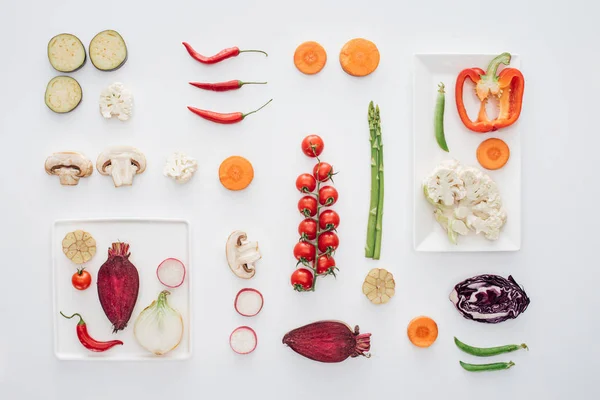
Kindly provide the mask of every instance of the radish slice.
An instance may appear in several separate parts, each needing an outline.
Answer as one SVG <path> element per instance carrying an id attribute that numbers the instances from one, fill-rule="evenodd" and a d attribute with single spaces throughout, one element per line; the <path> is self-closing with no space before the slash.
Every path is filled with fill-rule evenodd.
<path id="1" fill-rule="evenodd" d="M 245 288 L 240 290 L 236 296 L 234 303 L 235 310 L 241 315 L 247 317 L 251 317 L 257 315 L 261 311 L 264 302 L 262 294 L 257 290 L 250 288 Z"/>
<path id="2" fill-rule="evenodd" d="M 157 276 L 160 282 L 167 287 L 171 288 L 175 288 L 180 286 L 183 282 L 185 278 L 186 272 L 184 265 L 180 260 L 173 258 L 169 258 L 160 263 L 157 269 Z"/>
<path id="3" fill-rule="evenodd" d="M 239 354 L 248 354 L 254 351 L 257 345 L 257 337 L 255 331 L 251 328 L 247 326 L 240 326 L 233 331 L 230 336 L 230 345 L 233 351 Z"/>

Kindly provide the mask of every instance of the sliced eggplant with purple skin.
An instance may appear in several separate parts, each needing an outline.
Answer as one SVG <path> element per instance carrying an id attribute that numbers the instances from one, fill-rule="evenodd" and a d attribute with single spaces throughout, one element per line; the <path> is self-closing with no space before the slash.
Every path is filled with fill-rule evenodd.
<path id="1" fill-rule="evenodd" d="M 53 111 L 57 113 L 67 113 L 75 109 L 80 103 L 82 99 L 82 90 L 80 85 L 74 78 L 67 76 L 58 76 L 51 79 L 47 86 L 45 94 L 45 104 Z"/>
<path id="2" fill-rule="evenodd" d="M 50 39 L 47 48 L 48 58 L 50 63 L 55 70 L 66 73 L 76 71 L 85 65 L 87 59 L 84 45 L 76 36 L 68 33 L 63 33 L 57 35 Z"/>
<path id="3" fill-rule="evenodd" d="M 125 41 L 119 33 L 113 30 L 106 30 L 97 34 L 91 41 L 89 47 L 89 56 L 92 63 L 96 68 L 102 71 L 113 71 L 118 69 L 127 62 L 128 53 Z"/>

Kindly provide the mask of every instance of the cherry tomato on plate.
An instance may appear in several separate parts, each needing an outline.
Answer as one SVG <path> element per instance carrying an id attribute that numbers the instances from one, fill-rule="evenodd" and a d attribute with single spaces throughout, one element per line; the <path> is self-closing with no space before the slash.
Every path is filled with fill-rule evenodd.
<path id="1" fill-rule="evenodd" d="M 319 191 L 319 200 L 320 204 L 326 206 L 330 206 L 336 203 L 338 198 L 338 193 L 336 189 L 332 186 L 323 186 Z"/>
<path id="2" fill-rule="evenodd" d="M 295 246 L 293 251 L 295 258 L 299 261 L 303 261 L 310 262 L 314 261 L 316 254 L 316 250 L 314 245 L 310 243 L 303 241 L 299 241 Z"/>
<path id="3" fill-rule="evenodd" d="M 315 157 L 319 156 L 322 152 L 324 148 L 324 143 L 322 139 L 317 135 L 309 135 L 304 138 L 302 142 L 302 152 L 309 157 Z"/>
<path id="4" fill-rule="evenodd" d="M 315 190 L 317 183 L 315 177 L 307 173 L 303 174 L 299 175 L 296 181 L 296 188 L 301 192 L 305 193 L 309 192 L 313 192 Z"/>
<path id="5" fill-rule="evenodd" d="M 325 274 L 329 272 L 331 270 L 337 266 L 333 257 L 329 255 L 320 255 L 317 261 L 317 274 Z"/>
<path id="6" fill-rule="evenodd" d="M 321 163 L 316 164 L 314 168 L 313 169 L 313 175 L 318 181 L 322 182 L 326 182 L 334 175 L 333 168 L 330 164 L 323 162 L 319 162 Z"/>
<path id="7" fill-rule="evenodd" d="M 90 274 L 84 269 L 78 269 L 78 270 L 72 277 L 72 284 L 75 289 L 79 290 L 83 290 L 87 289 L 90 285 L 92 279 Z"/>
<path id="8" fill-rule="evenodd" d="M 337 235 L 333 232 L 325 232 L 320 235 L 318 241 L 318 247 L 320 251 L 324 253 L 328 251 L 332 251 L 336 250 L 339 245 L 339 239 Z"/>
<path id="9" fill-rule="evenodd" d="M 310 196 L 304 196 L 299 200 L 298 205 L 298 210 L 306 217 L 311 217 L 317 215 L 317 201 L 314 197 Z"/>
<path id="10" fill-rule="evenodd" d="M 325 210 L 320 214 L 319 219 L 319 225 L 322 230 L 330 230 L 337 229 L 340 223 L 340 218 L 338 214 L 333 210 Z"/>
<path id="11" fill-rule="evenodd" d="M 314 219 L 308 218 L 299 223 L 298 232 L 303 238 L 310 240 L 314 240 L 317 235 L 317 223 Z"/>
<path id="12" fill-rule="evenodd" d="M 299 291 L 303 291 L 310 290 L 312 287 L 314 278 L 312 271 L 306 268 L 299 268 L 294 271 L 291 276 L 291 283 L 295 290 Z"/>

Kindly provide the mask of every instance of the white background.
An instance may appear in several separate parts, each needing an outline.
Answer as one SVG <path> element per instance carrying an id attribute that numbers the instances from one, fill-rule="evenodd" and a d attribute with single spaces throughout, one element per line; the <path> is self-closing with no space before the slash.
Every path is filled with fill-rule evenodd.
<path id="1" fill-rule="evenodd" d="M 501 2 L 452 1 L 376 2 L 355 1 L 163 2 L 3 1 L 0 6 L 1 57 L 0 138 L 3 151 L 2 194 L 0 337 L 0 399 L 206 398 L 417 398 L 555 399 L 599 397 L 598 281 L 598 99 L 597 6 L 592 2 L 505 1 Z M 520 54 L 527 83 L 521 124 L 523 164 L 523 236 L 521 252 L 498 254 L 415 254 L 412 243 L 412 54 L 429 52 L 498 53 L 506 50 Z M 58 361 L 53 354 L 51 284 L 51 229 L 54 219 L 109 216 L 183 217 L 192 222 L 194 262 L 194 355 L 190 361 L 163 363 L 91 363 Z M 338 280 L 320 280 L 316 293 L 294 294 L 287 282 L 295 264 L 292 255 L 297 223 L 295 177 L 313 166 L 299 151 L 299 143 L 307 133 L 320 133 L 327 144 L 323 157 L 341 171 L 336 180 L 341 218 Z M 74 32 L 87 45 L 94 34 L 104 29 L 118 29 L 130 49 L 129 62 L 117 72 L 102 73 L 89 64 L 73 75 L 83 86 L 84 101 L 69 115 L 55 115 L 44 106 L 43 89 L 54 74 L 46 58 L 46 44 L 55 33 Z M 489 326 L 462 319 L 446 298 L 455 283 L 477 273 L 513 274 L 533 299 L 527 312 L 514 321 Z M 113 189 L 111 179 L 96 174 L 70 189 L 43 171 L 44 159 L 53 151 L 76 149 L 94 159 L 106 145 L 133 144 L 144 151 L 150 163 L 131 188 Z M 318 364 L 302 358 L 280 344 L 284 332 L 300 325 L 323 318 L 339 319 L 372 333 L 372 359 L 354 359 L 335 365 Z M 386 208 L 382 259 L 376 263 L 363 258 L 369 192 L 367 105 L 371 98 L 381 105 L 386 153 Z M 250 284 L 263 292 L 266 304 L 260 315 L 250 321 L 236 315 L 232 306 L 234 294 L 246 284 L 232 275 L 224 261 L 223 249 L 228 233 L 241 228 L 260 243 L 264 256 Z M 526 341 L 532 350 L 505 356 L 518 364 L 509 371 L 476 375 L 461 370 L 457 360 L 476 361 L 454 348 L 453 335 L 478 346 Z M 342 73 L 336 58 L 341 46 L 353 36 L 372 39 L 381 50 L 381 64 L 373 75 L 359 80 Z M 135 116 L 126 123 L 102 120 L 96 103 L 101 88 L 119 79 L 131 87 L 135 95 Z M 249 158 L 255 166 L 256 178 L 247 191 L 228 193 L 216 179 L 220 161 L 235 153 Z M 383 266 L 394 273 L 398 292 L 389 305 L 373 307 L 359 290 L 368 269 Z M 320 75 L 302 76 L 291 63 L 295 46 L 306 40 L 318 40 L 328 52 L 329 62 Z M 200 159 L 200 170 L 187 186 L 179 186 L 160 175 L 166 155 L 179 148 Z M 249 53 L 209 67 L 191 60 L 180 43 L 184 39 L 207 54 L 231 46 L 267 49 L 269 57 Z M 437 319 L 441 333 L 430 349 L 417 349 L 407 341 L 405 331 L 408 320 L 421 313 Z M 272 98 L 274 103 L 236 126 L 217 126 L 192 115 L 186 105 L 225 111 L 250 110 Z M 252 355 L 243 357 L 231 353 L 227 340 L 232 328 L 247 323 L 256 328 L 260 345 Z M 189 80 L 216 81 L 238 79 L 270 81 L 266 87 L 247 87 L 232 93 L 206 93 L 186 85 Z"/>

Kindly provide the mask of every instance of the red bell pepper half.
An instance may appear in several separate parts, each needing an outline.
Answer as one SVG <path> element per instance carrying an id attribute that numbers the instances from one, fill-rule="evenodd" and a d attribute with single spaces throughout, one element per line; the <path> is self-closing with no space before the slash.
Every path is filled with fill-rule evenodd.
<path id="1" fill-rule="evenodd" d="M 470 130 L 481 133 L 497 130 L 512 125 L 519 117 L 521 111 L 524 88 L 524 78 L 521 72 L 515 68 L 505 68 L 497 75 L 497 70 L 500 64 L 509 65 L 512 56 L 508 53 L 503 53 L 492 60 L 485 72 L 481 69 L 476 67 L 462 70 L 456 79 L 455 98 L 459 115 L 464 125 Z M 467 78 L 476 84 L 475 92 L 481 103 L 479 112 L 476 121 L 471 120 L 467 114 L 463 100 L 463 91 L 465 82 Z M 498 117 L 493 120 L 489 119 L 486 112 L 486 104 L 490 95 L 498 97 L 500 109 Z"/>

